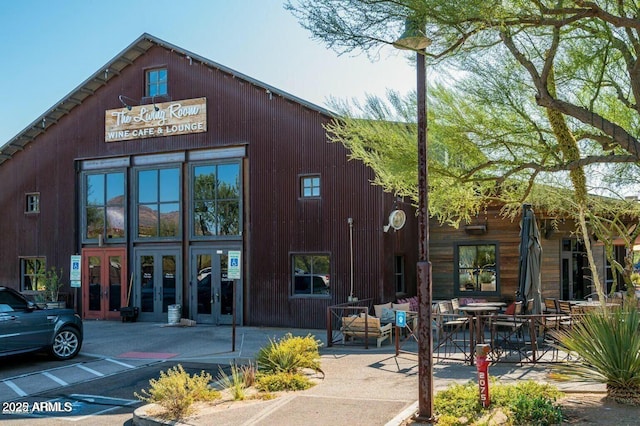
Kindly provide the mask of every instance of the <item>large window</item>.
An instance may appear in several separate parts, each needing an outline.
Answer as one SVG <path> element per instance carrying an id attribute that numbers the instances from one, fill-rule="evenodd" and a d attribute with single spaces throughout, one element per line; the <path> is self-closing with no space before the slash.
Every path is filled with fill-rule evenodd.
<path id="1" fill-rule="evenodd" d="M 292 294 L 295 296 L 326 296 L 330 294 L 330 259 L 329 255 L 320 254 L 316 255 L 292 255 L 293 274 L 292 278 L 293 286 Z"/>
<path id="2" fill-rule="evenodd" d="M 20 259 L 21 283 L 21 291 L 31 292 L 32 291 L 45 291 L 44 282 L 44 273 L 46 265 L 46 261 L 44 257 L 25 257 Z"/>
<path id="3" fill-rule="evenodd" d="M 192 187 L 193 195 L 192 217 L 193 235 L 197 237 L 220 236 L 239 236 L 241 231 L 241 219 L 240 208 L 241 202 L 240 163 L 231 163 L 229 164 L 215 164 L 194 166 Z"/>
<path id="4" fill-rule="evenodd" d="M 497 244 L 461 244 L 457 246 L 457 276 L 458 280 L 457 284 L 460 292 L 494 292 L 498 291 L 498 285 Z"/>
<path id="5" fill-rule="evenodd" d="M 165 238 L 178 237 L 180 233 L 180 169 L 175 168 L 139 170 L 137 174 L 137 186 L 138 196 L 137 200 L 138 218 L 137 222 L 138 230 L 138 238 Z"/>
<path id="6" fill-rule="evenodd" d="M 85 240 L 98 240 L 101 234 L 104 239 L 123 239 L 125 235 L 125 176 L 123 172 L 105 172 L 107 173 L 86 174 L 84 187 L 85 227 L 83 236 Z"/>
<path id="7" fill-rule="evenodd" d="M 146 96 L 150 97 L 159 96 L 163 96 L 168 94 L 167 83 L 167 68 L 160 68 L 146 71 Z"/>

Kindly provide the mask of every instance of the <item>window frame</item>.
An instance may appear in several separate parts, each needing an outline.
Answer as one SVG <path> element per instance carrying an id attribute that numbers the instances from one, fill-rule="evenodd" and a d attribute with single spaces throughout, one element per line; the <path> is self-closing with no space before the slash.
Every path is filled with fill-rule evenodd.
<path id="1" fill-rule="evenodd" d="M 35 294 L 44 291 L 44 272 L 46 269 L 46 257 L 42 256 L 19 256 L 20 268 L 20 291 L 26 294 Z M 25 277 L 30 277 L 32 284 L 35 280 L 35 288 L 27 289 L 25 285 L 26 281 Z M 32 267 L 32 272 L 29 272 L 27 266 L 27 262 L 33 262 L 37 266 Z M 41 288 L 37 289 L 39 285 Z"/>
<path id="2" fill-rule="evenodd" d="M 404 255 L 400 255 L 396 254 L 394 257 L 394 278 L 395 292 L 396 296 L 401 295 L 406 295 L 406 267 L 405 262 L 406 260 Z"/>
<path id="3" fill-rule="evenodd" d="M 299 198 L 304 199 L 320 199 L 322 194 L 322 180 L 320 174 L 304 174 L 299 176 Z M 314 192 L 313 189 L 317 187 L 317 195 L 311 194 L 313 195 L 305 195 L 305 190 L 308 186 L 305 186 L 305 181 L 314 179 L 318 179 L 318 185 L 316 186 L 312 184 L 309 188 Z"/>
<path id="4" fill-rule="evenodd" d="M 95 243 L 100 241 L 100 237 L 92 238 L 87 237 L 88 217 L 87 210 L 89 206 L 87 195 L 88 183 L 88 176 L 99 175 L 105 177 L 110 174 L 123 174 L 123 186 L 122 190 L 123 198 L 123 202 L 122 206 L 124 218 L 123 237 L 113 237 L 107 234 L 107 214 L 106 212 L 107 200 L 103 198 L 103 204 L 99 205 L 104 209 L 103 216 L 103 226 L 102 233 L 104 242 L 120 243 L 126 241 L 128 229 L 127 227 L 128 219 L 128 199 L 127 195 L 128 177 L 126 168 L 111 168 L 107 169 L 89 169 L 82 172 L 80 177 L 81 181 L 81 207 L 82 211 L 81 236 L 82 243 Z M 105 186 L 105 197 L 108 190 Z"/>
<path id="5" fill-rule="evenodd" d="M 238 159 L 232 160 L 192 162 L 189 166 L 189 180 L 188 184 L 190 197 L 188 209 L 189 218 L 188 222 L 190 238 L 192 240 L 237 240 L 242 239 L 243 231 L 243 165 L 242 161 Z M 219 166 L 224 166 L 227 165 L 236 165 L 238 168 L 238 215 L 237 219 L 238 223 L 238 234 L 224 234 L 198 235 L 195 231 L 195 224 L 196 220 L 195 211 L 196 202 L 202 200 L 196 200 L 195 193 L 195 175 L 197 167 L 205 167 L 210 166 L 214 167 L 217 175 Z M 215 199 L 211 200 L 217 206 L 221 202 L 229 201 L 229 199 L 220 199 L 216 191 Z"/>
<path id="6" fill-rule="evenodd" d="M 146 97 L 153 98 L 160 97 L 168 95 L 168 71 L 167 67 L 156 67 L 145 70 L 145 91 Z M 159 73 L 163 71 L 165 72 L 165 78 L 164 80 L 159 77 Z M 151 76 L 154 73 L 158 73 L 158 78 L 152 80 Z M 165 92 L 160 92 L 159 90 L 164 84 Z M 152 92 L 152 88 L 156 90 L 155 94 Z"/>
<path id="7" fill-rule="evenodd" d="M 331 255 L 327 252 L 292 252 L 290 255 L 290 263 L 291 267 L 290 276 L 289 294 L 291 298 L 297 299 L 302 298 L 307 298 L 318 299 L 316 298 L 329 299 L 332 297 L 331 277 L 332 277 Z M 329 270 L 328 273 L 325 273 L 314 271 L 313 264 L 316 262 L 312 262 L 311 271 L 306 273 L 299 273 L 296 269 L 296 264 L 295 259 L 300 256 L 311 257 L 326 257 L 326 263 Z M 328 275 L 328 293 L 313 293 L 313 277 L 317 275 Z M 296 293 L 295 286 L 296 276 L 312 276 L 311 280 L 310 293 Z"/>
<path id="8" fill-rule="evenodd" d="M 499 296 L 501 287 L 500 280 L 500 245 L 499 241 L 480 240 L 478 241 L 461 241 L 454 244 L 454 271 L 453 276 L 454 290 L 454 294 L 461 297 L 482 296 Z M 477 289 L 465 291 L 460 290 L 460 247 L 472 246 L 495 246 L 495 265 L 493 268 L 495 272 L 495 290 L 489 291 L 475 290 Z M 479 269 L 477 268 L 462 268 L 465 269 Z M 478 276 L 476 279 L 479 279 L 479 271 Z"/>
<path id="9" fill-rule="evenodd" d="M 133 187 L 132 212 L 133 220 L 133 240 L 137 242 L 164 241 L 177 241 L 182 239 L 183 232 L 182 228 L 183 216 L 184 213 L 182 188 L 183 182 L 183 172 L 181 164 L 171 163 L 166 164 L 156 164 L 152 166 L 140 167 L 134 167 L 132 170 L 134 178 Z M 141 204 L 143 205 L 154 204 L 158 207 L 157 214 L 156 228 L 157 236 L 141 237 L 139 234 L 139 208 Z M 164 201 L 160 201 L 160 171 L 174 169 L 178 171 L 178 200 Z M 176 235 L 166 236 L 160 236 L 161 223 L 160 218 L 161 213 L 160 208 L 163 204 L 174 204 L 178 204 L 178 227 Z M 139 186 L 140 182 L 139 173 L 145 171 L 156 171 L 157 187 L 157 198 L 155 203 L 140 203 L 140 195 Z"/>
<path id="10" fill-rule="evenodd" d="M 25 209 L 24 214 L 36 214 L 40 213 L 40 192 L 26 192 L 25 195 Z"/>

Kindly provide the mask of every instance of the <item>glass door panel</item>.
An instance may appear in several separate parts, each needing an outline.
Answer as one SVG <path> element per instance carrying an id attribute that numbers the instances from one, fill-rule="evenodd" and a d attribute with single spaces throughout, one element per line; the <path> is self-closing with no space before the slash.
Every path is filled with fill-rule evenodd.
<path id="1" fill-rule="evenodd" d="M 176 304 L 176 255 L 166 255 L 162 257 L 162 312 L 167 314 L 169 305 Z"/>
<path id="2" fill-rule="evenodd" d="M 182 289 L 180 251 L 172 249 L 138 249 L 136 253 L 137 280 L 140 284 L 136 286 L 136 299 L 140 307 L 140 319 L 148 321 L 168 321 L 168 306 L 182 303 Z"/>
<path id="3" fill-rule="evenodd" d="M 190 267 L 191 273 L 191 315 L 198 323 L 219 324 L 232 324 L 233 319 L 234 295 L 236 300 L 236 323 L 241 324 L 241 309 L 241 295 L 237 289 L 242 288 L 240 280 L 228 280 L 228 249 L 204 248 L 191 248 L 191 263 Z M 236 290 L 234 293 L 234 285 Z"/>
<path id="4" fill-rule="evenodd" d="M 110 312 L 119 311 L 120 307 L 123 306 L 121 299 L 122 291 L 122 265 L 120 256 L 109 256 L 109 306 L 108 308 Z"/>

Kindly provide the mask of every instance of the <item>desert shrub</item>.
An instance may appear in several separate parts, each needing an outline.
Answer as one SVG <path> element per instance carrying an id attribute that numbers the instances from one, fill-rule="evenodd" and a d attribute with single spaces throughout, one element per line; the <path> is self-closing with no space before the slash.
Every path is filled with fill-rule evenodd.
<path id="1" fill-rule="evenodd" d="M 487 409 L 483 408 L 479 400 L 478 386 L 474 381 L 466 384 L 454 384 L 436 394 L 434 400 L 434 412 L 438 419 L 438 426 L 450 426 L 472 424 L 478 421 L 493 410 L 501 410 L 514 425 L 530 424 L 541 425 L 561 424 L 562 414 L 560 406 L 555 404 L 556 399 L 562 396 L 561 392 L 551 385 L 537 383 L 533 381 L 526 381 L 513 384 L 498 384 L 493 377 L 490 384 L 491 406 Z"/>
<path id="2" fill-rule="evenodd" d="M 259 372 L 264 373 L 281 373 L 279 372 L 293 373 L 299 372 L 302 368 L 309 368 L 315 371 L 320 371 L 320 357 L 318 348 L 320 344 L 313 336 L 309 335 L 305 337 L 295 337 L 288 333 L 278 341 L 270 339 L 268 344 L 260 349 L 256 357 L 256 361 Z"/>
<path id="3" fill-rule="evenodd" d="M 149 380 L 150 390 L 141 389 L 141 395 L 134 391 L 134 395 L 139 399 L 143 401 L 160 405 L 165 411 L 164 416 L 174 419 L 179 419 L 191 413 L 191 407 L 194 402 L 214 400 L 220 398 L 220 392 L 210 388 L 208 384 L 212 381 L 212 376 L 204 371 L 199 374 L 190 375 L 184 371 L 182 366 L 179 363 L 176 367 L 170 368 L 167 372 L 161 371 L 158 379 Z"/>
<path id="4" fill-rule="evenodd" d="M 219 373 L 217 377 L 220 384 L 226 389 L 230 390 L 234 400 L 244 400 L 246 397 L 246 392 L 247 386 L 242 375 L 242 371 L 241 368 L 231 363 L 230 368 L 231 374 L 229 375 L 225 373 L 223 369 L 219 366 Z"/>
<path id="5" fill-rule="evenodd" d="M 259 374 L 256 379 L 256 388 L 262 391 L 269 392 L 306 390 L 314 385 L 309 379 L 309 378 L 299 373 L 281 372 L 275 373 Z"/>
<path id="6" fill-rule="evenodd" d="M 618 307 L 589 311 L 582 316 L 579 321 L 575 321 L 570 329 L 560 331 L 555 334 L 562 349 L 578 355 L 578 358 L 555 367 L 561 374 L 606 384 L 608 397 L 622 404 L 640 405 L 640 332 L 640 313 L 634 304 L 628 303 L 622 307 Z"/>
<path id="7" fill-rule="evenodd" d="M 254 386 L 256 378 L 256 372 L 257 374 L 256 368 L 254 364 L 250 362 L 249 364 L 243 365 L 239 367 L 245 387 L 249 387 Z"/>
<path id="8" fill-rule="evenodd" d="M 563 417 L 561 408 L 552 401 L 547 398 L 540 396 L 531 397 L 520 393 L 511 404 L 511 411 L 513 414 L 513 423 L 519 425 L 532 424 L 544 426 L 561 424 Z"/>

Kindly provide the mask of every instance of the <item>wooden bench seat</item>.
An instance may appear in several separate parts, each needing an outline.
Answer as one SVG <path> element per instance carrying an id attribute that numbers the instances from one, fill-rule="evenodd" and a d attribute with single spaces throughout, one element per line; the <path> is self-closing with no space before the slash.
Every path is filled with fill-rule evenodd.
<path id="1" fill-rule="evenodd" d="M 384 340 L 388 338 L 391 340 L 392 328 L 392 324 L 391 323 L 381 326 L 379 318 L 369 316 L 365 317 L 342 317 L 342 325 L 341 330 L 343 337 L 343 345 L 347 337 L 363 339 L 372 338 L 376 338 L 377 346 L 379 348 Z"/>

